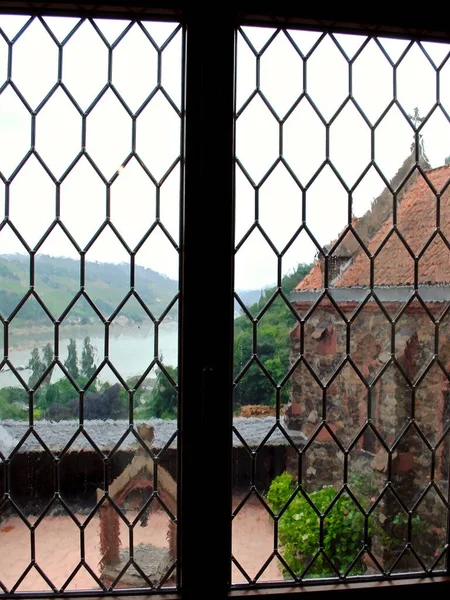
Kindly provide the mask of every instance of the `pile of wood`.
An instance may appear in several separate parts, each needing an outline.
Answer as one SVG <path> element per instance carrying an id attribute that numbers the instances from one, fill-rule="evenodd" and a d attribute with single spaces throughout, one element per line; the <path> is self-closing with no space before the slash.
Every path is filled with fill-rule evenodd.
<path id="1" fill-rule="evenodd" d="M 275 407 L 268 406 L 262 405 L 246 405 L 241 407 L 241 410 L 239 416 L 244 417 L 258 417 L 275 416 L 276 412 Z"/>

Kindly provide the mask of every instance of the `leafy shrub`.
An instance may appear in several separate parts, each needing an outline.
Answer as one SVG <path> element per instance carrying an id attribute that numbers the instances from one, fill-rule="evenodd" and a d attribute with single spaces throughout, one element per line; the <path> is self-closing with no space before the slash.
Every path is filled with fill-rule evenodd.
<path id="1" fill-rule="evenodd" d="M 22 420 L 27 418 L 28 414 L 27 408 L 28 400 L 28 396 L 25 390 L 15 387 L 10 386 L 0 389 L 0 419 L 9 419 Z"/>
<path id="2" fill-rule="evenodd" d="M 177 418 L 177 405 L 178 399 L 177 390 L 162 370 L 159 370 L 155 384 L 149 396 L 144 397 L 145 402 L 140 408 L 138 412 L 140 418 L 150 418 L 154 417 L 171 420 Z M 177 381 L 177 368 L 166 365 L 165 370 L 170 378 L 175 382 Z"/>
<path id="3" fill-rule="evenodd" d="M 302 575 L 308 567 L 306 577 L 325 577 L 337 575 L 332 566 L 319 550 L 321 521 L 320 516 L 324 514 L 323 523 L 323 549 L 338 571 L 343 573 L 349 569 L 363 546 L 364 534 L 364 517 L 356 505 L 347 494 L 342 494 L 330 509 L 330 505 L 337 495 L 337 490 L 331 486 L 326 486 L 309 494 L 310 503 L 299 490 L 279 519 L 279 535 L 282 557 L 296 575 Z M 295 492 L 296 488 L 292 477 L 288 473 L 284 473 L 273 480 L 267 494 L 267 498 L 269 505 L 275 513 L 280 513 Z M 366 570 L 365 563 L 359 558 L 351 570 L 351 574 L 361 574 Z M 286 568 L 283 575 L 291 577 Z"/>

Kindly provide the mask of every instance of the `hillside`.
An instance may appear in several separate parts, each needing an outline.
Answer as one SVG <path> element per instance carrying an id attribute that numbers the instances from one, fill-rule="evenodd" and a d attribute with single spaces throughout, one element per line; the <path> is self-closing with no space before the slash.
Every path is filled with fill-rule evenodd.
<path id="1" fill-rule="evenodd" d="M 248 307 L 257 302 L 258 302 L 262 294 L 263 293 L 261 289 L 256 289 L 254 290 L 235 290 L 239 297 L 244 304 L 244 305 Z M 236 317 L 242 314 L 242 309 L 240 305 L 236 299 L 234 305 L 235 315 Z"/>
<path id="2" fill-rule="evenodd" d="M 247 369 L 248 362 L 252 360 L 254 350 L 254 338 L 256 332 L 256 350 L 260 361 L 275 380 L 279 382 L 283 380 L 289 367 L 290 343 L 290 331 L 295 323 L 295 318 L 283 299 L 279 295 L 258 320 L 257 326 L 248 314 L 243 313 L 234 320 L 234 376 L 239 379 L 234 391 L 234 408 L 237 414 L 241 414 L 241 406 L 265 405 L 274 406 L 275 402 L 275 394 L 272 384 L 255 363 Z M 282 277 L 281 288 L 288 299 L 290 293 L 311 269 L 311 264 L 298 263 L 297 267 Z M 277 290 L 276 286 L 264 289 L 256 303 L 248 307 L 249 313 L 255 317 L 262 311 Z M 288 403 L 291 384 L 289 380 L 283 388 L 281 394 L 282 403 Z M 245 374 L 240 376 L 243 370 Z"/>
<path id="3" fill-rule="evenodd" d="M 35 258 L 35 290 L 55 317 L 59 317 L 80 289 L 80 264 L 78 260 L 40 255 Z M 130 290 L 130 265 L 125 263 L 119 264 L 87 262 L 85 270 L 85 289 L 90 298 L 104 317 L 108 318 Z M 9 317 L 30 286 L 29 256 L 16 254 L 14 255 L 0 255 L 0 314 L 5 318 Z M 178 291 L 178 283 L 148 268 L 135 266 L 135 290 L 151 311 L 158 317 Z M 48 324 L 48 319 L 42 309 L 34 298 L 29 298 L 14 318 L 21 323 Z M 80 299 L 73 307 L 67 317 L 76 322 L 89 323 L 96 315 L 86 300 Z M 141 321 L 146 315 L 142 308 L 135 299 L 130 299 L 119 313 L 134 321 Z"/>

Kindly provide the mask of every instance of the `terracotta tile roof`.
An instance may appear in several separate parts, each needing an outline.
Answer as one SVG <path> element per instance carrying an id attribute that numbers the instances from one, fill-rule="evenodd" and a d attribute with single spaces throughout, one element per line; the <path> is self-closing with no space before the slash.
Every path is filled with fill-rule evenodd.
<path id="1" fill-rule="evenodd" d="M 414 255 L 419 255 L 435 229 L 437 204 L 435 195 L 425 179 L 419 174 L 398 203 L 397 214 L 397 223 L 399 231 L 409 245 Z M 414 283 L 414 261 L 397 234 L 393 231 L 388 240 L 379 252 L 374 262 L 374 283 L 378 286 L 407 285 Z M 418 278 L 419 284 L 450 284 L 450 251 L 438 235 L 429 246 L 419 260 Z M 442 232 L 450 243 L 450 165 L 428 170 L 425 174 L 439 193 L 447 186 L 441 197 L 440 208 L 440 224 Z M 369 259 L 360 247 L 355 253 L 348 267 L 333 283 L 333 287 L 345 288 L 369 285 Z M 368 248 L 371 255 L 375 254 L 392 229 L 392 215 L 388 215 L 381 225 L 368 241 Z M 320 289 L 323 284 L 319 260 L 317 261 L 309 273 L 295 289 L 300 290 L 309 290 Z"/>
<path id="2" fill-rule="evenodd" d="M 297 290 L 309 290 L 320 289 L 323 285 L 323 281 L 321 269 L 319 261 L 316 261 L 310 271 L 295 288 Z"/>

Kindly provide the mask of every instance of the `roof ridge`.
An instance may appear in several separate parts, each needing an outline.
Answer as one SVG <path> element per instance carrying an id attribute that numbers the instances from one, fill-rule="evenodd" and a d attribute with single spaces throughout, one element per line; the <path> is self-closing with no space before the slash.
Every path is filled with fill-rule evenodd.
<path id="1" fill-rule="evenodd" d="M 346 274 L 352 270 L 355 263 L 362 254 L 366 255 L 358 240 L 358 236 L 368 249 L 372 241 L 379 237 L 381 231 L 387 229 L 385 225 L 392 213 L 392 195 L 388 187 L 385 187 L 381 193 L 371 204 L 370 209 L 356 221 L 352 220 L 352 225 L 333 253 L 336 258 L 340 257 L 338 252 L 341 245 L 345 245 L 346 251 L 346 267 L 338 273 L 331 282 L 339 287 L 346 287 L 345 283 L 349 278 Z M 420 189 L 424 180 L 417 166 L 421 166 L 425 174 L 436 181 L 442 173 L 450 169 L 450 163 L 434 168 L 430 167 L 428 161 L 423 160 L 422 164 L 415 161 L 415 153 L 414 148 L 390 182 L 391 189 L 399 189 L 397 196 L 397 207 L 407 223 L 408 213 L 417 200 L 410 200 Z M 316 260 L 311 270 L 295 288 L 296 291 L 319 289 L 323 288 L 323 259 L 320 255 Z M 435 268 L 430 281 L 437 284 Z M 340 236 L 349 227 L 348 223 L 338 236 Z M 374 212 L 378 209 L 378 217 L 374 220 Z M 396 286 L 401 280 L 389 283 Z M 412 237 L 416 235 L 412 229 L 409 233 Z M 332 246 L 336 241 L 332 241 L 328 246 Z M 357 237 L 352 233 L 352 229 L 356 232 Z M 428 209 L 433 209 L 433 202 Z M 427 266 L 432 269 L 432 262 Z M 435 183 L 432 180 L 432 185 L 436 187 Z M 418 232 L 416 237 L 421 238 Z M 351 259 L 348 253 L 350 248 Z M 446 235 L 450 238 L 450 232 Z M 357 284 L 353 282 L 351 287 Z M 407 250 L 403 247 L 404 253 Z M 429 168 L 424 168 L 425 164 Z M 409 216 L 409 221 L 413 220 Z M 444 186 L 436 186 L 440 188 Z M 426 193 L 422 191 L 422 195 Z"/>

